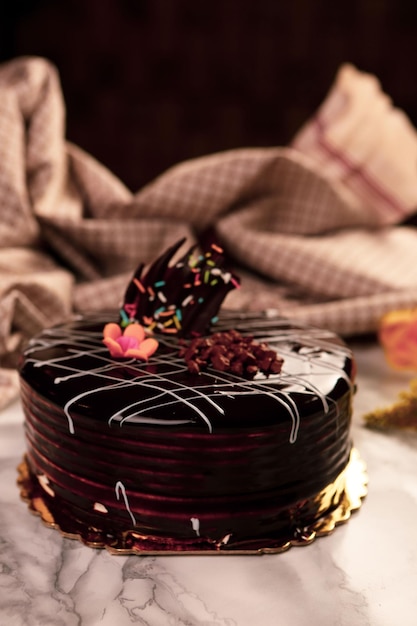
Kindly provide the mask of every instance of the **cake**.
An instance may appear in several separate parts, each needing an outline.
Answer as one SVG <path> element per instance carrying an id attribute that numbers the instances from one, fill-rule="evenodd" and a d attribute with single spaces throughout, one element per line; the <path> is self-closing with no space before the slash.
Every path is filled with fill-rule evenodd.
<path id="1" fill-rule="evenodd" d="M 64 535 L 81 538 L 86 544 L 124 553 L 224 553 L 281 551 L 293 543 L 309 541 L 329 521 L 347 517 L 347 474 L 352 462 L 351 419 L 354 384 L 354 360 L 348 347 L 333 332 L 307 327 L 267 313 L 216 312 L 224 295 L 238 280 L 221 266 L 221 249 L 217 248 L 190 265 L 191 252 L 169 267 L 179 243 L 153 265 L 144 278 L 140 267 L 128 287 L 122 311 L 91 313 L 43 331 L 30 341 L 19 363 L 27 449 L 20 471 L 22 495 L 47 523 L 60 529 Z M 194 283 L 191 301 L 183 289 L 190 290 L 188 277 L 179 291 L 178 273 L 187 271 L 200 280 L 206 270 L 205 305 L 196 315 L 187 314 L 186 307 L 204 303 Z M 208 294 L 207 285 L 220 278 L 220 286 L 210 285 L 216 293 Z M 176 302 L 184 305 L 182 310 L 171 304 L 174 290 Z M 136 341 L 136 325 L 143 334 Z"/>

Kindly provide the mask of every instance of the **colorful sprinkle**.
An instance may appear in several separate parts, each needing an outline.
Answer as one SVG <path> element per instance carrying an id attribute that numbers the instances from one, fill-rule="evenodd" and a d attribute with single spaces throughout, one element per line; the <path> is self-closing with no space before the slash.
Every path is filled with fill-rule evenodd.
<path id="1" fill-rule="evenodd" d="M 146 293 L 146 291 L 142 283 L 136 278 L 134 278 L 133 281 L 134 283 L 142 293 Z"/>
<path id="2" fill-rule="evenodd" d="M 193 299 L 193 295 L 190 294 L 182 301 L 181 306 L 184 307 L 185 307 L 190 304 L 190 303 Z"/>
<path id="3" fill-rule="evenodd" d="M 129 316 L 129 320 L 128 321 L 133 318 L 134 318 L 136 311 L 136 305 L 134 304 L 125 304 L 124 309 L 125 313 Z"/>
<path id="4" fill-rule="evenodd" d="M 129 324 L 129 318 L 126 313 L 123 309 L 120 310 L 121 324 L 123 327 Z"/>

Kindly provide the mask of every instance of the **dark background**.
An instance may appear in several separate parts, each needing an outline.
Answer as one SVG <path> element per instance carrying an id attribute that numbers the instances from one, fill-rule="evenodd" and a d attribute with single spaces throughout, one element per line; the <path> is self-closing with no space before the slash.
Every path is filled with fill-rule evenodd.
<path id="1" fill-rule="evenodd" d="M 0 19 L 0 61 L 27 54 L 45 56 L 58 67 L 67 108 L 67 137 L 104 163 L 134 191 L 177 162 L 221 150 L 245 146 L 285 145 L 323 100 L 341 63 L 349 61 L 361 69 L 376 74 L 385 90 L 416 125 L 417 119 L 417 0 L 353 0 L 349 2 L 333 0 L 11 0 L 3 1 Z"/>

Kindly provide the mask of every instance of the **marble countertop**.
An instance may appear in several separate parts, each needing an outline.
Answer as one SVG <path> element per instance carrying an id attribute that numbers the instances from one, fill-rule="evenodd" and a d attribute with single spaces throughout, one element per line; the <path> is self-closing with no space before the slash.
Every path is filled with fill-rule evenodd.
<path id="1" fill-rule="evenodd" d="M 0 413 L 0 626 L 124 626 L 132 623 L 150 626 L 307 626 L 415 626 L 417 622 L 417 434 L 373 431 L 364 427 L 362 417 L 366 411 L 394 402 L 399 391 L 406 389 L 411 376 L 389 370 L 377 345 L 354 346 L 359 369 L 353 428 L 354 443 L 368 467 L 369 491 L 362 508 L 332 534 L 303 547 L 294 547 L 282 554 L 258 556 L 111 556 L 108 552 L 85 547 L 75 540 L 63 539 L 57 531 L 46 528 L 38 518 L 30 514 L 20 498 L 16 484 L 16 468 L 24 452 L 21 406 L 17 402 Z"/>

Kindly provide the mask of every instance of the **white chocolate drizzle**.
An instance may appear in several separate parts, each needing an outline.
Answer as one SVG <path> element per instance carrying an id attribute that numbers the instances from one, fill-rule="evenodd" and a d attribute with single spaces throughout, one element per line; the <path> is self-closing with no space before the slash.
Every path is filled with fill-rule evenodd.
<path id="1" fill-rule="evenodd" d="M 103 513 L 108 513 L 108 509 L 102 503 L 96 502 L 95 502 L 93 506 L 93 509 L 96 511 Z"/>
<path id="2" fill-rule="evenodd" d="M 119 501 L 120 499 L 120 494 L 121 492 L 125 505 L 126 509 L 128 512 L 131 518 L 133 526 L 136 526 L 136 520 L 130 508 L 125 488 L 122 482 L 118 481 L 115 486 L 115 491 L 117 500 Z"/>
<path id="3" fill-rule="evenodd" d="M 191 517 L 190 520 L 194 531 L 199 538 L 200 535 L 200 521 L 199 519 L 195 517 Z"/>
<path id="4" fill-rule="evenodd" d="M 41 486 L 50 496 L 55 497 L 55 493 L 49 484 L 49 480 L 47 476 L 44 474 L 40 474 L 37 476 L 38 480 L 38 481 Z"/>

